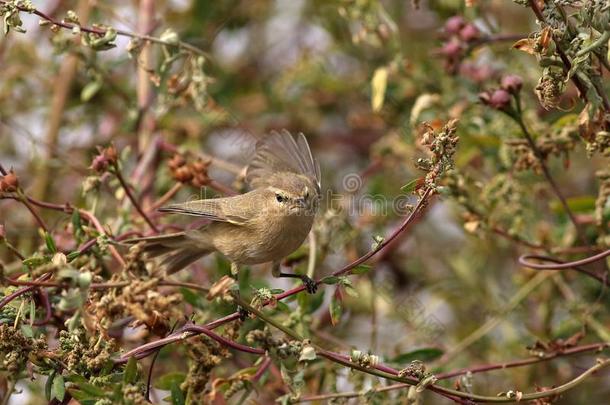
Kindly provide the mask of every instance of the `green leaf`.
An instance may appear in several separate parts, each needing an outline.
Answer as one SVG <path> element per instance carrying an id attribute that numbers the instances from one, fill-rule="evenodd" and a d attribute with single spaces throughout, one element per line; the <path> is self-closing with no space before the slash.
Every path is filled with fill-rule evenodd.
<path id="1" fill-rule="evenodd" d="M 81 91 L 80 96 L 81 101 L 83 102 L 87 102 L 93 98 L 99 91 L 102 87 L 103 83 L 99 80 L 95 80 L 86 84 Z"/>
<path id="2" fill-rule="evenodd" d="M 568 206 L 573 212 L 578 213 L 588 213 L 594 211 L 595 207 L 596 197 L 588 195 L 590 196 L 583 196 L 571 197 L 566 199 Z M 559 214 L 564 212 L 563 206 L 559 200 L 554 200 L 556 201 L 551 202 L 551 208 L 555 214 Z"/>
<path id="3" fill-rule="evenodd" d="M 52 398 L 51 397 L 52 384 L 57 371 L 53 369 L 47 379 L 45 385 L 45 397 L 49 402 Z"/>
<path id="4" fill-rule="evenodd" d="M 60 401 L 60 402 L 63 401 L 65 394 L 65 382 L 63 376 L 60 374 L 56 374 L 53 379 L 53 381 L 51 391 L 51 398 L 54 398 Z"/>
<path id="5" fill-rule="evenodd" d="M 81 254 L 77 251 L 72 251 L 74 252 L 70 252 L 66 257 L 67 261 L 70 262 L 79 256 Z"/>
<path id="6" fill-rule="evenodd" d="M 436 359 L 443 355 L 444 351 L 440 349 L 436 348 L 422 348 L 409 352 L 400 354 L 391 360 L 389 362 L 404 365 L 410 363 L 415 360 L 418 360 L 423 362 L 435 360 Z"/>
<path id="7" fill-rule="evenodd" d="M 89 383 L 87 379 L 77 374 L 72 374 L 68 376 L 67 375 L 66 380 L 73 383 L 77 386 L 80 391 L 76 391 L 77 393 L 75 396 L 75 390 L 70 389 L 70 392 L 73 397 L 77 399 L 85 399 L 93 397 L 103 397 L 108 394 L 102 389 Z M 76 396 L 79 394 L 80 398 Z"/>
<path id="8" fill-rule="evenodd" d="M 77 241 L 80 241 L 80 237 L 83 233 L 82 227 L 82 223 L 79 210 L 75 209 L 74 209 L 71 217 L 71 221 L 74 235 Z"/>
<path id="9" fill-rule="evenodd" d="M 337 284 L 340 280 L 340 278 L 336 276 L 327 276 L 322 279 L 321 282 L 328 285 L 332 285 Z"/>
<path id="10" fill-rule="evenodd" d="M 332 325 L 334 326 L 338 324 L 340 320 L 342 313 L 342 304 L 340 296 L 337 291 L 332 297 L 330 302 L 329 311 Z"/>
<path id="11" fill-rule="evenodd" d="M 275 288 L 270 290 L 271 294 L 280 294 L 284 292 L 284 290 L 283 289 Z"/>
<path id="12" fill-rule="evenodd" d="M 137 378 L 137 361 L 135 357 L 130 357 L 128 361 L 124 372 L 123 381 L 127 384 L 132 384 L 136 382 Z"/>
<path id="13" fill-rule="evenodd" d="M 351 284 L 349 284 L 344 286 L 345 292 L 350 296 L 354 298 L 357 298 L 359 295 L 357 291 Z"/>
<path id="14" fill-rule="evenodd" d="M 201 296 L 197 294 L 191 290 L 187 288 L 181 287 L 180 290 L 179 290 L 183 297 L 186 302 L 195 307 L 201 307 Z"/>
<path id="15" fill-rule="evenodd" d="M 351 270 L 351 273 L 355 275 L 358 275 L 367 273 L 372 267 L 368 265 L 364 264 L 360 264 Z"/>
<path id="16" fill-rule="evenodd" d="M 170 391 L 174 384 L 178 386 L 184 382 L 186 375 L 181 372 L 170 372 L 158 378 L 154 385 L 154 387 L 161 390 Z"/>
<path id="17" fill-rule="evenodd" d="M 172 405 L 184 405 L 185 403 L 185 399 L 184 395 L 179 386 L 177 382 L 174 381 L 171 386 L 171 397 Z"/>
<path id="18" fill-rule="evenodd" d="M 324 293 L 320 294 L 316 294 L 312 295 L 311 294 L 307 294 L 308 297 L 310 297 L 309 304 L 309 313 L 313 313 L 315 311 L 320 308 L 324 301 Z M 304 295 L 306 294 L 302 294 L 300 295 Z"/>
<path id="19" fill-rule="evenodd" d="M 50 257 L 33 256 L 23 260 L 22 262 L 25 266 L 32 267 L 36 267 L 46 263 L 50 262 Z"/>
<path id="20" fill-rule="evenodd" d="M 292 311 L 288 305 L 281 301 L 277 301 L 276 306 L 277 309 L 285 313 L 290 314 Z M 304 294 L 299 294 L 302 295 L 306 295 Z"/>
<path id="21" fill-rule="evenodd" d="M 46 245 L 49 252 L 53 254 L 57 252 L 56 246 L 54 241 L 50 233 L 46 232 L 45 231 L 44 236 Z"/>
<path id="22" fill-rule="evenodd" d="M 415 191 L 416 188 L 420 180 L 421 179 L 417 178 L 412 180 L 403 186 L 401 187 L 401 191 L 406 193 L 410 193 L 414 191 Z"/>
<path id="23" fill-rule="evenodd" d="M 21 327 L 21 331 L 24 336 L 28 338 L 33 338 L 33 330 L 31 326 L 30 325 L 22 324 Z"/>

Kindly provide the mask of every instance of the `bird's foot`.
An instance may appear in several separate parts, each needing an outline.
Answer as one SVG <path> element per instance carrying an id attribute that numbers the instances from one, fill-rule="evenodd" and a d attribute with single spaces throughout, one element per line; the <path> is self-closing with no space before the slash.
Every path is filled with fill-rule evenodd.
<path id="1" fill-rule="evenodd" d="M 298 278 L 301 279 L 305 287 L 306 291 L 310 294 L 315 294 L 317 291 L 318 286 L 316 282 L 312 279 L 306 275 L 287 273 L 280 273 L 279 276 L 280 277 Z"/>
<path id="2" fill-rule="evenodd" d="M 237 310 L 239 315 L 239 319 L 242 321 L 244 321 L 248 318 L 250 313 L 244 308 L 240 306 L 238 306 Z"/>
<path id="3" fill-rule="evenodd" d="M 301 275 L 301 279 L 305 287 L 307 292 L 310 294 L 315 294 L 317 291 L 318 286 L 316 282 L 312 279 L 305 275 Z"/>

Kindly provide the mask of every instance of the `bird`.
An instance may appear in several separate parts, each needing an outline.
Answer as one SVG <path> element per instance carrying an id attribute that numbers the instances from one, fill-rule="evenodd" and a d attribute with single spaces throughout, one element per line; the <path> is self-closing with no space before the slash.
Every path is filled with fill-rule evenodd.
<path id="1" fill-rule="evenodd" d="M 320 165 L 313 157 L 305 135 L 301 132 L 295 137 L 286 130 L 271 132 L 256 142 L 254 155 L 247 168 L 245 179 L 251 190 L 243 194 L 228 197 L 204 199 L 171 204 L 158 210 L 162 212 L 193 216 L 208 219 L 209 223 L 199 228 L 171 234 L 132 239 L 127 244 L 141 243 L 144 257 L 158 260 L 161 268 L 168 274 L 173 274 L 206 255 L 217 252 L 225 256 L 231 263 L 232 273 L 236 275 L 241 265 L 250 265 L 271 262 L 273 277 L 293 277 L 302 279 L 308 292 L 315 293 L 317 285 L 309 276 L 282 272 L 280 264 L 282 259 L 299 248 L 311 230 L 321 197 Z"/>

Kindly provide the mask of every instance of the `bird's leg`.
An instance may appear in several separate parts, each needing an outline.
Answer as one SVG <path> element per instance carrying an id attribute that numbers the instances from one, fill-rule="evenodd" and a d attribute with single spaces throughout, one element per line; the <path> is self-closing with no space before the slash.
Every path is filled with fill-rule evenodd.
<path id="1" fill-rule="evenodd" d="M 237 263 L 233 262 L 231 262 L 231 277 L 235 279 L 239 286 L 239 279 L 238 281 L 239 271 L 239 267 Z M 249 314 L 247 310 L 242 307 L 238 305 L 237 307 L 237 311 L 239 315 L 240 320 L 245 321 L 248 317 Z M 238 288 L 236 293 L 238 297 L 240 296 L 240 292 Z"/>
<path id="2" fill-rule="evenodd" d="M 305 287 L 307 292 L 311 294 L 315 294 L 317 290 L 317 286 L 316 282 L 306 275 L 297 274 L 293 273 L 287 273 L 281 272 L 280 262 L 273 262 L 272 273 L 273 277 L 297 278 L 301 279 Z"/>

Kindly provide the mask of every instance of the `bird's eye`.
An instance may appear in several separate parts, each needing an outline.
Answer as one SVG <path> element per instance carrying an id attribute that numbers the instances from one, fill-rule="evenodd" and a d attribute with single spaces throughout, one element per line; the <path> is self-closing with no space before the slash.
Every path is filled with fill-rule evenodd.
<path id="1" fill-rule="evenodd" d="M 286 201 L 286 197 L 278 193 L 277 192 L 276 197 L 277 202 L 282 203 Z"/>

